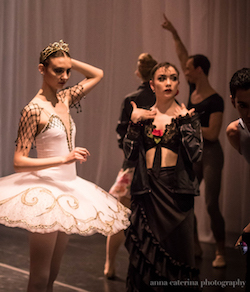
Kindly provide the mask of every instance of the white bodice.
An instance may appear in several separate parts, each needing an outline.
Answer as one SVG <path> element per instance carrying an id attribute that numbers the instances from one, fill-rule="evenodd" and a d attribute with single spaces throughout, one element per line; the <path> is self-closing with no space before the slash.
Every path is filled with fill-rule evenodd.
<path id="1" fill-rule="evenodd" d="M 74 122 L 72 118 L 69 113 L 69 118 L 70 126 L 69 133 L 66 128 L 66 127 L 60 117 L 52 113 L 49 118 L 48 122 L 40 133 L 36 137 L 36 144 L 37 158 L 47 158 L 51 157 L 64 156 L 68 154 L 75 146 L 75 140 L 76 128 Z M 73 180 L 76 176 L 76 167 L 75 163 L 70 163 L 72 164 L 67 164 L 38 171 L 34 172 L 39 176 L 45 177 L 49 177 L 54 179 L 67 180 Z"/>
<path id="2" fill-rule="evenodd" d="M 0 178 L 0 223 L 7 226 L 24 228 L 32 232 L 45 233 L 49 233 L 59 231 L 69 234 L 78 234 L 86 236 L 91 235 L 97 232 L 106 235 L 112 235 L 123 229 L 126 229 L 129 224 L 128 218 L 130 211 L 104 190 L 93 183 L 77 176 L 75 163 L 71 163 L 49 168 L 43 170 L 30 172 L 20 172 L 4 177 Z M 69 113 L 68 115 L 69 123 L 64 122 L 57 114 L 50 114 L 44 111 L 49 118 L 47 123 L 39 134 L 35 136 L 35 141 L 37 158 L 65 157 L 75 148 L 76 127 Z M 24 108 L 20 122 L 18 141 L 20 147 L 26 147 L 30 143 L 29 139 L 33 142 L 42 109 L 36 104 L 30 104 Z M 77 91 L 80 95 L 83 91 L 75 90 L 79 88 L 74 86 L 70 93 L 72 97 Z"/>

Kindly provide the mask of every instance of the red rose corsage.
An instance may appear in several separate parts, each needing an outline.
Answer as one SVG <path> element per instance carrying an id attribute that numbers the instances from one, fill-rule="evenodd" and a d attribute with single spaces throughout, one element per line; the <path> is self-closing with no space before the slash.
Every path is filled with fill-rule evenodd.
<path id="1" fill-rule="evenodd" d="M 153 129 L 152 133 L 154 136 L 161 137 L 163 136 L 163 130 L 159 129 L 161 130 Z"/>

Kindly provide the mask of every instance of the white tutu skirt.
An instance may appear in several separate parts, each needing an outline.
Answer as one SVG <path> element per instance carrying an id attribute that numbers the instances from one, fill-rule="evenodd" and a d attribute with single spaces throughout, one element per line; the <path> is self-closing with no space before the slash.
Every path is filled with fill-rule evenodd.
<path id="1" fill-rule="evenodd" d="M 26 229 L 31 232 L 46 233 L 57 231 L 61 231 L 70 234 L 77 234 L 86 236 L 91 235 L 97 232 L 106 235 L 112 235 L 123 229 L 127 228 L 129 224 L 128 218 L 130 214 L 130 210 L 126 208 L 110 195 L 98 186 L 77 176 L 73 179 L 69 180 L 58 180 L 54 179 L 49 176 L 40 176 L 32 172 L 24 172 L 10 175 L 0 179 L 0 223 L 12 227 L 18 227 Z"/>

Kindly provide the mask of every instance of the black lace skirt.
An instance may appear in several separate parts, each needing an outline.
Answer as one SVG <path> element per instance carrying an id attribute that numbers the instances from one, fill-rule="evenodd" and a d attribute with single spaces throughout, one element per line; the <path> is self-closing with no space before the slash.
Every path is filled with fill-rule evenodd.
<path id="1" fill-rule="evenodd" d="M 161 168 L 160 176 L 157 180 L 153 175 L 152 170 L 148 170 L 149 180 L 152 192 L 143 195 L 133 196 L 131 207 L 132 213 L 130 219 L 131 223 L 130 227 L 126 230 L 126 240 L 125 245 L 130 255 L 130 262 L 127 280 L 127 291 L 140 292 L 155 291 L 159 292 L 166 291 L 194 291 L 199 290 L 199 272 L 195 267 L 193 230 L 194 220 L 194 196 L 186 194 L 174 194 L 172 188 L 174 167 Z"/>

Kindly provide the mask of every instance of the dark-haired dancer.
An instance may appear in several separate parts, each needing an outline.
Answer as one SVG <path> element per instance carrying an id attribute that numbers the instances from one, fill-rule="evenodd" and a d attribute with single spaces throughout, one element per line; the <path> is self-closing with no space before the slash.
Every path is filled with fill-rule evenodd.
<path id="1" fill-rule="evenodd" d="M 141 84 L 136 91 L 131 93 L 126 96 L 122 104 L 121 113 L 116 130 L 118 139 L 119 148 L 123 149 L 123 140 L 127 132 L 132 110 L 131 100 L 135 102 L 139 108 L 150 108 L 155 102 L 155 96 L 151 88 L 149 83 L 151 70 L 157 63 L 149 53 L 143 53 L 138 56 L 137 68 L 135 72 L 136 76 L 141 80 Z M 130 192 L 130 187 L 134 172 L 134 163 L 125 159 L 114 184 L 111 188 L 109 192 L 128 208 L 130 207 L 130 201 L 131 197 Z M 109 237 L 108 235 L 106 249 L 106 259 L 104 271 L 104 275 L 109 279 L 113 279 L 115 276 L 115 260 L 117 252 L 124 239 L 124 232 L 120 230 L 120 232 Z"/>
<path id="2" fill-rule="evenodd" d="M 228 139 L 231 145 L 242 155 L 250 165 L 250 68 L 243 68 L 234 73 L 231 79 L 230 84 L 231 102 L 238 112 L 240 117 L 238 120 L 231 122 L 228 126 L 226 131 Z M 250 222 L 243 230 L 242 234 L 239 238 L 236 243 L 236 247 L 243 241 L 248 245 L 247 258 L 246 286 L 245 291 L 250 291 L 250 231 Z"/>
<path id="3" fill-rule="evenodd" d="M 199 290 L 198 277 L 198 271 L 195 267 L 193 226 L 194 222 L 194 196 L 199 195 L 199 184 L 193 170 L 193 162 L 198 161 L 201 157 L 203 145 L 199 119 L 194 113 L 194 108 L 188 111 L 183 104 L 179 105 L 175 98 L 178 93 L 179 81 L 179 73 L 175 66 L 167 62 L 156 65 L 152 71 L 151 87 L 155 93 L 156 103 L 148 110 L 138 108 L 135 103 L 131 102 L 133 106 L 130 125 L 124 140 L 125 158 L 137 164 L 131 186 L 131 224 L 126 231 L 126 240 L 125 245 L 128 250 L 130 262 L 127 280 L 127 291 L 145 292 L 150 291 L 192 291 Z M 186 287 L 178 285 L 177 280 L 190 282 Z M 176 287 L 171 286 L 171 281 L 176 281 Z"/>
<path id="4" fill-rule="evenodd" d="M 23 228 L 29 230 L 30 254 L 30 274 L 28 288 L 28 292 L 53 292 L 53 284 L 57 276 L 63 254 L 69 238 L 69 234 L 91 235 L 97 232 L 107 235 L 113 234 L 127 227 L 129 223 L 127 218 L 130 211 L 110 195 L 96 185 L 77 176 L 75 162 L 83 163 L 89 155 L 87 148 L 75 147 L 75 125 L 69 112 L 70 107 L 75 106 L 79 108 L 80 99 L 91 91 L 99 82 L 103 76 L 102 70 L 70 57 L 68 45 L 62 41 L 48 45 L 41 53 L 39 70 L 43 78 L 42 86 L 36 95 L 22 111 L 16 143 L 16 148 L 14 156 L 14 166 L 17 173 L 0 179 L 0 223 L 7 226 Z M 70 88 L 62 89 L 70 76 L 72 68 L 86 77 L 76 85 Z M 33 142 L 36 144 L 37 158 L 28 157 Z"/>
<path id="5" fill-rule="evenodd" d="M 199 113 L 202 128 L 202 132 L 204 140 L 204 146 L 202 160 L 194 164 L 194 168 L 200 184 L 204 178 L 205 186 L 205 197 L 207 210 L 211 221 L 211 227 L 216 243 L 216 257 L 211 265 L 216 268 L 221 268 L 226 266 L 225 253 L 225 223 L 219 208 L 219 198 L 221 187 L 221 179 L 224 160 L 223 151 L 219 141 L 219 136 L 222 123 L 224 107 L 224 102 L 221 96 L 217 94 L 210 84 L 208 79 L 208 75 L 210 67 L 210 61 L 203 55 L 198 55 L 188 56 L 187 50 L 181 40 L 175 28 L 164 14 L 164 22 L 161 26 L 171 32 L 174 40 L 177 55 L 180 61 L 182 69 L 190 86 L 190 91 L 187 109 L 195 108 L 195 112 Z M 197 226 L 195 219 L 195 237 L 197 256 L 201 256 L 202 252 L 198 239 Z"/>

